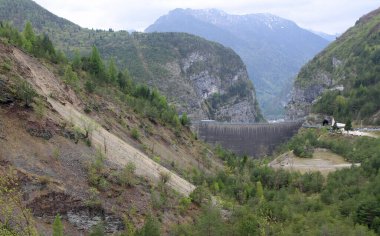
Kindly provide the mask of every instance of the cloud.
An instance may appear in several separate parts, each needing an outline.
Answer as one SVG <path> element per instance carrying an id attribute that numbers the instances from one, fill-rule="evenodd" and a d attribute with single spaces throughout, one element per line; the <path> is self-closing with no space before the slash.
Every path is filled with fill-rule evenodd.
<path id="1" fill-rule="evenodd" d="M 274 14 L 294 21 L 302 27 L 319 31 L 330 33 L 341 33 L 354 24 L 359 17 L 380 6 L 380 0 L 362 0 L 358 1 L 350 0 L 236 0 L 232 1 L 218 0 L 141 0 L 137 1 L 133 0 L 93 0 L 89 1 L 67 0 L 34 0 L 39 4 L 55 14 L 68 19 L 84 27 L 106 29 L 111 28 L 119 30 L 122 29 L 133 29 L 142 30 L 151 24 L 159 17 L 176 8 L 192 8 L 196 9 L 209 8 L 217 8 L 225 11 L 231 14 L 244 14 L 266 12 Z"/>

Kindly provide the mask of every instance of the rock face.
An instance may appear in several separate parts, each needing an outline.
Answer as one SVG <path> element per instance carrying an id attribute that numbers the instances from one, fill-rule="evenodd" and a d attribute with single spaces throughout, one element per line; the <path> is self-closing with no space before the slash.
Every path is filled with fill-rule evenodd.
<path id="1" fill-rule="evenodd" d="M 131 36 L 140 59 L 145 66 L 143 72 L 138 72 L 133 64 L 128 65 L 132 74 L 139 80 L 143 81 L 152 87 L 156 87 L 167 96 L 170 102 L 175 105 L 180 113 L 186 112 L 192 120 L 214 119 L 220 121 L 249 123 L 263 121 L 256 99 L 255 91 L 244 64 L 241 59 L 233 50 L 226 48 L 220 44 L 208 41 L 199 37 L 183 33 L 152 33 L 148 34 L 136 33 Z"/>
<path id="2" fill-rule="evenodd" d="M 306 86 L 299 82 L 295 83 L 291 94 L 291 98 L 287 106 L 286 115 L 287 119 L 293 120 L 307 116 L 311 110 L 311 106 L 324 91 L 332 86 L 334 82 L 333 82 L 331 74 L 321 71 L 315 75 L 312 79 L 313 83 L 306 85 Z"/>
<path id="3" fill-rule="evenodd" d="M 262 119 L 258 108 L 255 104 L 255 93 L 249 80 L 247 72 L 244 65 L 239 58 L 230 51 L 225 55 L 217 55 L 217 57 L 222 57 L 226 56 L 229 59 L 228 66 L 225 59 L 215 58 L 214 54 L 202 51 L 194 51 L 181 60 L 181 64 L 174 62 L 171 64 L 177 64 L 181 72 L 177 70 L 174 71 L 177 80 L 189 85 L 183 95 L 178 94 L 179 87 L 167 87 L 167 92 L 172 99 L 180 98 L 179 102 L 186 105 L 178 105 L 177 108 L 182 112 L 187 112 L 191 118 L 195 120 L 210 119 L 221 121 L 249 123 L 260 121 Z M 232 96 L 228 90 L 235 85 L 244 84 L 249 88 L 247 95 L 242 97 L 237 94 Z M 214 109 L 210 108 L 208 103 L 215 94 L 228 97 L 226 102 L 222 102 Z M 210 61 L 220 60 L 221 63 L 211 65 Z M 232 68 L 225 72 L 227 67 Z"/>

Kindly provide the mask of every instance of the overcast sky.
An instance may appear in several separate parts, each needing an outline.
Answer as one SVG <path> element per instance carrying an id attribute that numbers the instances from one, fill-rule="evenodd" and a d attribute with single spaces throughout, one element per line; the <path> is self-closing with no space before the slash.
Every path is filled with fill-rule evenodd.
<path id="1" fill-rule="evenodd" d="M 354 24 L 359 17 L 379 7 L 380 7 L 380 0 L 34 0 L 40 5 L 57 15 L 65 18 L 83 27 L 98 29 L 107 29 L 112 28 L 116 30 L 124 29 L 129 30 L 133 29 L 142 31 L 161 16 L 176 8 L 191 8 L 195 9 L 212 8 L 220 9 L 231 14 L 270 13 L 295 21 L 301 27 L 332 34 L 341 33 Z"/>

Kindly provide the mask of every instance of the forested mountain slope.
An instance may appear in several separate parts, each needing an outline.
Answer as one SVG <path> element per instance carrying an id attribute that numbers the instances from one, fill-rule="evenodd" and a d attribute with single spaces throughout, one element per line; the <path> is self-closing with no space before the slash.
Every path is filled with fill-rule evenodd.
<path id="1" fill-rule="evenodd" d="M 176 206 L 182 197 L 186 198 L 195 189 L 191 176 L 215 172 L 221 165 L 204 144 L 196 140 L 188 127 L 189 122 L 185 116 L 179 117 L 175 110 L 158 91 L 132 81 L 125 72 L 106 66 L 95 47 L 89 57 L 83 55 L 77 60 L 69 61 L 57 52 L 48 37 L 34 34 L 28 23 L 25 31 L 21 33 L 7 24 L 0 24 L 0 212 L 0 235 L 37 235 L 36 231 L 51 235 L 51 224 L 54 218 L 61 218 L 65 225 L 65 235 L 77 235 L 90 232 L 93 226 L 101 221 L 103 230 L 109 233 L 121 232 L 132 225 L 134 229 L 144 221 L 148 221 L 164 208 L 166 207 L 164 225 L 168 226 L 173 223 L 173 218 L 186 221 L 185 217 L 177 216 Z M 187 211 L 192 201 L 188 202 L 182 214 L 189 216 Z M 105 71 L 115 71 L 109 74 Z"/>
<path id="2" fill-rule="evenodd" d="M 144 31 L 149 32 L 185 32 L 197 35 L 222 44 L 235 50 L 240 56 L 246 65 L 250 78 L 254 83 L 257 93 L 259 102 L 264 114 L 270 118 L 275 118 L 284 114 L 284 108 L 294 78 L 302 66 L 325 47 L 327 46 L 328 41 L 317 35 L 307 30 L 301 28 L 291 21 L 269 14 L 231 15 L 216 9 L 195 10 L 191 9 L 176 9 L 161 17 Z"/>
<path id="3" fill-rule="evenodd" d="M 310 62 L 302 68 L 295 81 L 291 100 L 288 105 L 287 112 L 289 118 L 295 118 L 304 116 L 311 112 L 323 113 L 333 116 L 344 121 L 350 117 L 355 120 L 362 120 L 367 123 L 380 124 L 380 52 L 380 8 L 360 18 L 353 27 L 346 32 Z"/>
<path id="4" fill-rule="evenodd" d="M 157 34 L 129 33 L 125 31 L 116 32 L 84 29 L 66 20 L 52 14 L 30 0 L 1 0 L 0 5 L 0 19 L 4 21 L 11 21 L 20 31 L 29 20 L 38 32 L 47 34 L 58 47 L 70 57 L 74 56 L 76 49 L 82 54 L 89 54 L 93 45 L 97 47 L 102 55 L 108 60 L 114 59 L 120 69 L 127 69 L 135 80 L 157 88 L 167 96 L 170 102 L 174 104 L 180 113 L 186 112 L 193 120 L 204 119 L 214 119 L 222 121 L 243 122 L 254 122 L 263 120 L 257 101 L 254 88 L 248 77 L 246 69 L 240 58 L 232 50 L 225 48 L 221 45 L 191 35 L 174 33 L 168 34 Z"/>

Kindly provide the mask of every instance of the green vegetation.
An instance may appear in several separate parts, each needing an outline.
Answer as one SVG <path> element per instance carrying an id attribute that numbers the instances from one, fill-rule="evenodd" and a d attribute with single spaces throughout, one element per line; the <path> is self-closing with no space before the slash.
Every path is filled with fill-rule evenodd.
<path id="1" fill-rule="evenodd" d="M 139 230 L 137 231 L 136 236 L 159 236 L 161 235 L 160 230 L 160 226 L 157 220 L 152 216 L 148 216 L 145 221 L 145 223 L 143 227 Z"/>
<path id="2" fill-rule="evenodd" d="M 339 170 L 324 177 L 320 172 L 312 172 L 303 174 L 281 170 L 275 170 L 267 167 L 265 161 L 259 161 L 237 156 L 220 148 L 215 149 L 217 156 L 223 160 L 227 168 L 214 176 L 203 175 L 198 182 L 204 183 L 195 190 L 191 196 L 193 202 L 201 205 L 203 210 L 194 225 L 182 225 L 173 227 L 173 234 L 192 235 L 205 235 L 206 230 L 212 235 L 253 235 L 257 234 L 276 235 L 295 235 L 299 234 L 310 235 L 330 234 L 335 235 L 374 235 L 380 233 L 378 222 L 380 215 L 378 200 L 380 196 L 377 186 L 380 186 L 379 162 L 380 156 L 380 140 L 366 137 L 349 137 L 338 135 L 321 130 L 303 130 L 283 147 L 283 151 L 294 149 L 298 141 L 302 147 L 306 143 L 313 149 L 318 147 L 327 148 L 353 162 L 361 162 L 362 166 Z M 202 201 L 206 198 L 201 195 L 207 191 L 212 191 L 214 196 L 221 201 L 220 205 L 232 215 L 226 221 L 221 218 L 218 212 L 210 212 L 209 201 Z"/>
<path id="3" fill-rule="evenodd" d="M 16 93 L 17 97 L 21 99 L 24 103 L 26 108 L 27 107 L 30 107 L 31 103 L 32 103 L 33 99 L 37 95 L 35 91 L 30 84 L 26 81 L 21 79 L 17 79 L 16 86 L 15 84 L 16 89 Z"/>
<path id="4" fill-rule="evenodd" d="M 114 175 L 116 178 L 116 182 L 120 185 L 124 187 L 128 186 L 131 187 L 136 185 L 137 181 L 137 179 L 135 175 L 136 166 L 131 162 L 129 162 L 123 169 L 115 173 Z"/>
<path id="5" fill-rule="evenodd" d="M 63 230 L 63 226 L 61 220 L 61 218 L 59 214 L 57 214 L 53 223 L 53 236 L 64 236 Z"/>
<path id="6" fill-rule="evenodd" d="M 182 125 L 185 126 L 190 122 L 187 118 L 181 121 L 174 106 L 169 105 L 166 98 L 159 93 L 157 89 L 152 89 L 142 84 L 135 83 L 130 75 L 128 70 L 118 71 L 114 59 L 111 59 L 107 66 L 101 56 L 97 47 L 93 46 L 91 54 L 88 57 L 79 55 L 77 50 L 73 59 L 70 63 L 59 53 L 55 50 L 53 45 L 47 35 L 41 36 L 35 34 L 29 22 L 25 26 L 24 32 L 20 33 L 8 23 L 0 23 L 0 37 L 4 38 L 7 42 L 23 48 L 35 56 L 58 64 L 64 72 L 62 80 L 79 94 L 85 91 L 89 93 L 97 93 L 103 96 L 109 88 L 113 89 L 115 94 L 113 98 L 126 103 L 130 107 L 137 113 L 152 120 L 159 121 L 178 130 Z M 30 84 L 23 80 L 19 80 L 16 86 L 18 96 L 24 101 L 26 106 L 29 106 L 36 94 Z"/>
<path id="7" fill-rule="evenodd" d="M 313 107 L 311 111 L 331 115 L 337 119 L 345 121 L 349 116 L 354 120 L 364 120 L 365 123 L 373 123 L 380 122 L 380 118 L 375 121 L 370 118 L 380 110 L 380 103 L 377 102 L 380 96 L 380 81 L 379 77 L 380 69 L 379 60 L 380 50 L 379 46 L 380 42 L 379 30 L 380 20 L 380 15 L 378 11 L 360 19 L 355 26 L 351 28 L 309 63 L 303 67 L 296 80 L 296 86 L 303 88 L 310 87 L 321 81 L 318 78 L 322 73 L 328 76 L 335 85 L 344 85 L 344 90 L 326 91 Z"/>
<path id="8" fill-rule="evenodd" d="M 106 235 L 105 230 L 104 224 L 101 222 L 99 222 L 99 223 L 93 226 L 90 231 L 89 236 L 102 236 Z"/>
<path id="9" fill-rule="evenodd" d="M 0 176 L 0 235 L 11 236 L 19 235 L 23 235 L 38 236 L 37 231 L 34 226 L 34 222 L 30 210 L 25 207 L 23 203 L 23 196 L 19 186 L 20 182 L 16 172 L 10 168 L 8 169 L 2 169 Z"/>

